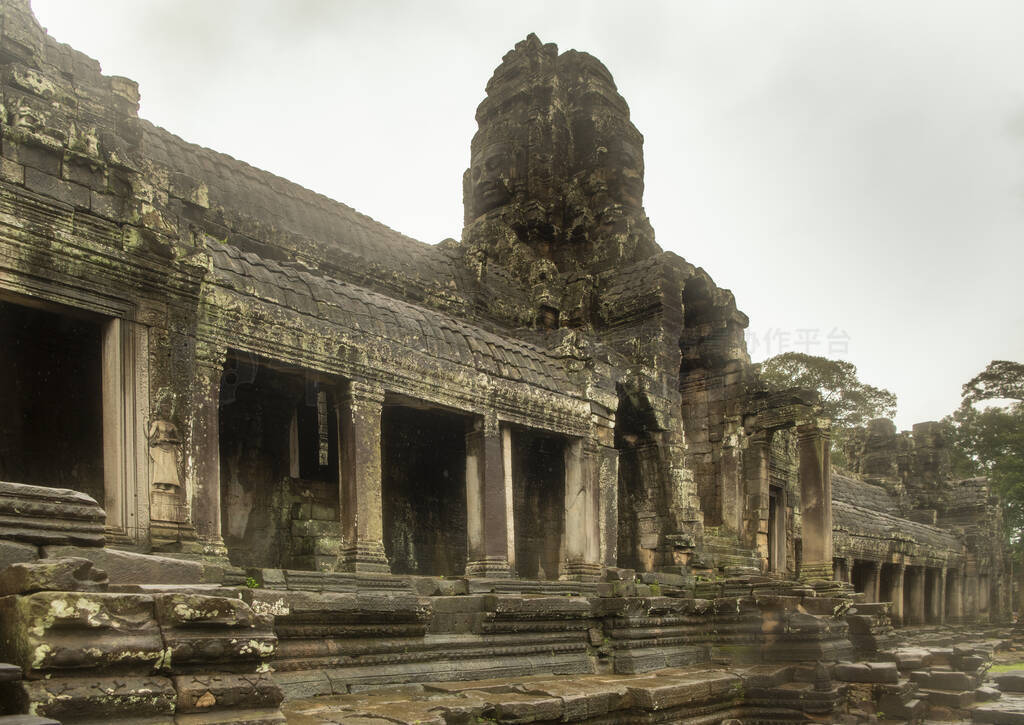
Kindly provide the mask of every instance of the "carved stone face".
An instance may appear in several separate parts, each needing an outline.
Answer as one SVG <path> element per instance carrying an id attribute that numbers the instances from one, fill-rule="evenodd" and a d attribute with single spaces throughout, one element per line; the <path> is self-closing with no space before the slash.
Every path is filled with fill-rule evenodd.
<path id="1" fill-rule="evenodd" d="M 25 129 L 29 131 L 36 131 L 41 125 L 41 119 L 34 109 L 25 102 L 21 102 L 13 112 L 11 121 L 13 126 Z"/>
<path id="2" fill-rule="evenodd" d="M 478 216 L 508 203 L 511 199 L 511 180 L 514 170 L 514 159 L 510 147 L 502 142 L 487 147 L 474 156 L 472 161 L 470 174 L 474 207 Z"/>
<path id="3" fill-rule="evenodd" d="M 642 151 L 627 140 L 623 140 L 619 143 L 614 145 L 605 158 L 605 166 L 610 171 L 609 180 L 610 190 L 619 202 L 629 207 L 638 208 L 642 207 L 642 202 L 644 186 L 644 175 Z"/>

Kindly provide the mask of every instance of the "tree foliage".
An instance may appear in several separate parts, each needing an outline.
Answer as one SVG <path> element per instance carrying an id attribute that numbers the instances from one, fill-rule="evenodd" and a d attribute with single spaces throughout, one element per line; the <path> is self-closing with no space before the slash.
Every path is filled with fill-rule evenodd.
<path id="1" fill-rule="evenodd" d="M 988 477 L 994 490 L 1003 497 L 1004 519 L 1011 532 L 1011 539 L 1019 544 L 1024 533 L 1024 364 L 1007 361 L 992 361 L 984 370 L 963 386 L 961 407 L 942 420 L 953 447 L 952 462 L 955 474 L 962 477 L 983 475 Z M 1009 404 L 981 407 L 978 403 L 994 400 L 1010 400 Z"/>
<path id="2" fill-rule="evenodd" d="M 988 364 L 984 370 L 963 386 L 962 391 L 963 403 L 969 405 L 987 400 L 1006 399 L 1020 401 L 1024 401 L 1024 364 L 1012 361 L 994 360 Z"/>
<path id="3" fill-rule="evenodd" d="M 823 412 L 830 417 L 837 428 L 849 428 L 865 424 L 869 420 L 880 417 L 893 417 L 896 409 L 896 395 L 890 391 L 863 383 L 858 379 L 856 366 L 847 361 L 830 359 L 797 352 L 786 352 L 762 362 L 759 367 L 760 378 L 772 391 L 796 387 L 818 390 L 821 395 Z"/>

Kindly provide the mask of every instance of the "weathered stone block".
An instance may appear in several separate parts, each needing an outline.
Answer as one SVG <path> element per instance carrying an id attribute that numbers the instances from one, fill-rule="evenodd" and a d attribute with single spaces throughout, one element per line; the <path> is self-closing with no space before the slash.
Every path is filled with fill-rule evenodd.
<path id="1" fill-rule="evenodd" d="M 9 139 L 4 139 L 3 146 L 3 156 L 7 159 L 26 168 L 33 168 L 55 177 L 60 174 L 61 154 L 56 151 L 29 145 L 13 142 Z M 24 172 L 21 176 L 24 184 Z"/>
<path id="2" fill-rule="evenodd" d="M 947 690 L 957 690 L 959 691 L 976 688 L 977 683 L 975 678 L 963 672 L 943 671 L 935 671 L 933 670 L 928 677 L 926 687 Z"/>
<path id="3" fill-rule="evenodd" d="M 15 594 L 26 594 L 39 591 L 89 592 L 106 591 L 108 582 L 106 573 L 94 567 L 92 562 L 83 558 L 60 558 L 14 564 L 0 572 L 0 597 Z"/>
<path id="4" fill-rule="evenodd" d="M 107 572 L 112 585 L 135 584 L 197 584 L 203 581 L 203 565 L 197 562 L 167 557 L 103 548 L 92 548 L 69 546 L 43 546 L 42 551 L 45 558 L 70 557 L 81 557 L 89 559 L 99 568 Z"/>
<path id="5" fill-rule="evenodd" d="M 1003 692 L 1024 692 L 1024 670 L 1013 670 L 992 675 L 992 679 L 996 682 L 998 688 Z"/>
<path id="6" fill-rule="evenodd" d="M 107 676 L 99 674 L 93 676 L 71 677 L 58 677 L 51 679 L 28 681 L 21 683 L 36 714 L 57 719 L 62 723 L 139 721 L 172 723 L 176 694 L 169 678 L 154 676 Z"/>
<path id="7" fill-rule="evenodd" d="M 241 674 L 219 673 L 209 674 L 205 674 L 175 676 L 173 680 L 178 697 L 177 702 L 177 712 L 182 713 L 207 712 L 222 709 L 242 708 L 251 709 L 277 709 L 283 698 L 282 692 L 269 673 L 255 673 Z"/>
<path id="8" fill-rule="evenodd" d="M 3 157 L 0 161 L 0 177 L 5 181 L 16 184 L 23 184 L 25 171 L 23 165 Z"/>
<path id="9" fill-rule="evenodd" d="M 839 680 L 847 682 L 874 683 L 896 683 L 898 679 L 898 671 L 895 663 L 889 662 L 877 662 L 875 663 L 841 663 L 836 665 L 834 669 L 834 677 Z"/>
<path id="10" fill-rule="evenodd" d="M 200 666 L 209 668 L 211 663 L 220 663 L 222 668 L 242 662 L 258 662 L 272 657 L 277 647 L 277 638 L 273 631 L 272 616 L 255 614 L 245 602 L 230 598 L 179 593 L 155 595 L 155 616 L 160 625 L 164 644 L 170 655 L 170 666 L 174 672 L 188 672 L 191 668 Z"/>
<path id="11" fill-rule="evenodd" d="M 995 725 L 1024 725 L 1024 707 L 1017 706 L 1009 707 L 1002 703 L 975 707 L 971 713 L 973 723 L 985 723 Z"/>
<path id="12" fill-rule="evenodd" d="M 78 208 L 88 209 L 90 205 L 90 188 L 75 183 L 61 180 L 59 177 L 44 173 L 29 166 L 25 171 L 25 184 L 26 188 Z"/>
<path id="13" fill-rule="evenodd" d="M 105 513 L 91 496 L 72 490 L 5 482 L 0 482 L 0 538 L 34 544 L 65 544 L 70 543 L 86 546 L 103 546 Z"/>
<path id="14" fill-rule="evenodd" d="M 39 559 L 38 547 L 33 545 L 4 540 L 0 538 L 0 573 L 8 566 L 12 564 L 33 561 Z"/>
<path id="15" fill-rule="evenodd" d="M 0 660 L 12 662 L 22 667 L 27 678 L 39 678 L 53 671 L 81 670 L 114 666 L 120 668 L 135 667 L 144 671 L 154 671 L 164 657 L 163 644 L 153 613 L 153 600 L 149 596 L 137 594 L 42 591 L 35 594 L 0 597 Z"/>

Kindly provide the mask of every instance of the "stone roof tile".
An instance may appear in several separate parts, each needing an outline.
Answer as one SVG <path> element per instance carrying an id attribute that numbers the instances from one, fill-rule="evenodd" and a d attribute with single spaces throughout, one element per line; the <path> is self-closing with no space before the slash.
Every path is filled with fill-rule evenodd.
<path id="1" fill-rule="evenodd" d="M 293 274 L 285 267 L 251 253 L 240 254 L 229 246 L 207 237 L 206 244 L 222 284 L 274 303 L 323 318 L 332 323 L 384 338 L 393 344 L 406 347 L 480 370 L 489 374 L 515 380 L 525 379 L 538 387 L 564 393 L 572 388 L 560 363 L 532 344 L 506 339 L 428 308 L 421 308 L 354 285 L 303 271 Z"/>

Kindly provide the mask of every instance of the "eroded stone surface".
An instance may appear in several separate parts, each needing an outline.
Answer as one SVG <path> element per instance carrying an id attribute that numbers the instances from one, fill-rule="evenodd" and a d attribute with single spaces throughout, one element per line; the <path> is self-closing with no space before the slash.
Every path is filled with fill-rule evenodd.
<path id="1" fill-rule="evenodd" d="M 108 578 L 105 571 L 94 567 L 93 562 L 84 558 L 66 557 L 13 564 L 0 572 L 0 597 L 13 594 L 28 594 L 39 591 L 87 592 L 106 591 L 108 584 Z"/>

